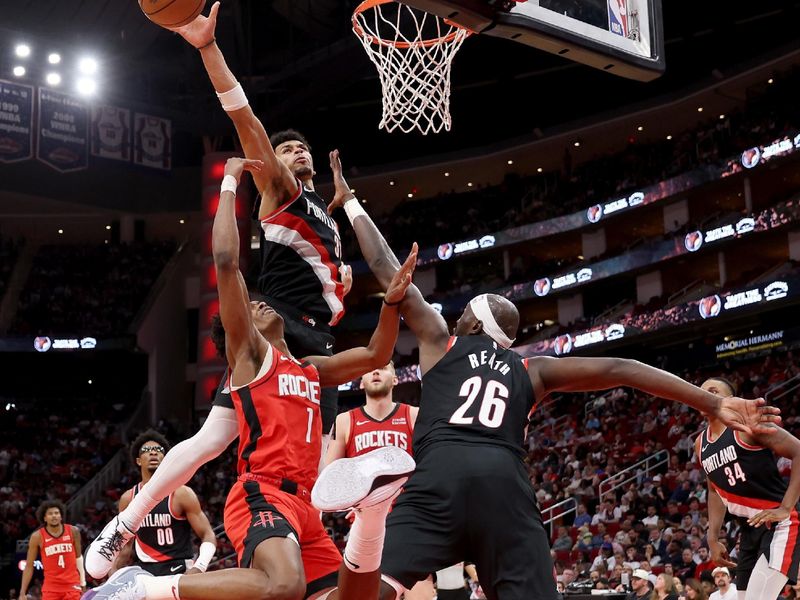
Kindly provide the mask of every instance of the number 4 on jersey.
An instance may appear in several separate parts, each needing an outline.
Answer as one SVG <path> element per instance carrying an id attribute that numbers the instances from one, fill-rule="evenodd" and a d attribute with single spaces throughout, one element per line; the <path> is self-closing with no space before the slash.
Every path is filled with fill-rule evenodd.
<path id="1" fill-rule="evenodd" d="M 501 425 L 506 408 L 506 401 L 509 397 L 509 389 L 501 383 L 490 379 L 486 384 L 478 415 L 478 421 L 485 426 L 491 428 L 497 428 Z M 479 395 L 484 382 L 478 375 L 468 379 L 463 383 L 459 393 L 459 397 L 466 397 L 466 401 L 454 412 L 449 421 L 450 423 L 458 425 L 472 425 L 475 417 L 469 417 L 465 415 Z"/>
<path id="2" fill-rule="evenodd" d="M 746 481 L 746 477 L 738 461 L 733 464 L 733 470 L 729 467 L 725 467 L 724 471 L 726 476 L 727 476 L 729 485 L 733 486 L 736 485 L 736 478 L 744 482 Z"/>

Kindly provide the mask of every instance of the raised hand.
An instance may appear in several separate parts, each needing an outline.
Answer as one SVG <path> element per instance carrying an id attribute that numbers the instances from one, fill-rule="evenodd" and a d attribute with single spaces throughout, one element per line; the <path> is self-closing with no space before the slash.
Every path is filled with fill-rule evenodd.
<path id="1" fill-rule="evenodd" d="M 215 31 L 220 2 L 218 1 L 213 4 L 208 17 L 200 15 L 193 21 L 186 25 L 169 29 L 180 35 L 189 43 L 196 48 L 199 49 L 209 45 L 215 40 Z"/>
<path id="2" fill-rule="evenodd" d="M 236 178 L 236 182 L 240 182 L 243 171 L 248 171 L 252 173 L 256 172 L 260 172 L 264 165 L 263 161 L 259 160 L 245 159 L 237 157 L 232 157 L 227 160 L 224 172 L 225 176 L 230 175 Z"/>
<path id="3" fill-rule="evenodd" d="M 412 276 L 416 266 L 418 250 L 418 246 L 415 241 L 407 258 L 403 264 L 393 277 L 386 291 L 383 302 L 390 305 L 397 304 L 402 301 L 408 288 L 412 281 Z"/>
<path id="4" fill-rule="evenodd" d="M 343 263 L 339 269 L 341 277 L 341 281 L 343 285 L 343 295 L 346 296 L 350 291 L 352 287 L 353 279 L 352 271 L 352 267 Z"/>
<path id="5" fill-rule="evenodd" d="M 747 400 L 733 396 L 721 399 L 719 408 L 715 417 L 719 419 L 728 427 L 752 435 L 772 434 L 776 432 L 774 425 L 779 425 L 781 421 L 780 409 L 766 405 L 766 401 L 762 398 L 754 400 Z"/>
<path id="6" fill-rule="evenodd" d="M 334 196 L 327 208 L 328 214 L 332 214 L 335 209 L 344 205 L 346 201 L 355 197 L 345 179 L 343 175 L 343 170 L 338 149 L 329 152 L 330 165 L 333 175 L 333 181 L 335 189 Z"/>

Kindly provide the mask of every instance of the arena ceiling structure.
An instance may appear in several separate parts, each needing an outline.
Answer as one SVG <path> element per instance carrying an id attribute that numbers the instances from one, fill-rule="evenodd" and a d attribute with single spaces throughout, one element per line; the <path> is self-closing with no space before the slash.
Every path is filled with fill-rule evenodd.
<path id="1" fill-rule="evenodd" d="M 243 82 L 268 131 L 292 126 L 306 133 L 319 154 L 333 147 L 341 148 L 349 163 L 365 167 L 529 136 L 541 137 L 563 125 L 592 119 L 600 115 L 727 77 L 738 70 L 800 47 L 795 25 L 800 19 L 800 1 L 737 2 L 724 4 L 671 0 L 663 3 L 667 69 L 665 75 L 650 84 L 625 80 L 516 43 L 478 35 L 468 40 L 454 61 L 452 102 L 453 130 L 439 135 L 388 134 L 378 130 L 381 91 L 376 72 L 349 27 L 355 0 L 222 0 L 217 39 L 235 73 Z M 100 59 L 104 75 L 100 92 L 109 100 L 121 98 L 160 107 L 184 130 L 194 135 L 227 135 L 232 129 L 217 103 L 195 51 L 175 35 L 147 21 L 133 0 L 26 0 L 6 8 L 0 36 L 12 43 L 25 36 L 33 45 L 91 48 Z M 7 43 L 0 64 L 8 63 L 10 49 Z M 568 9 L 576 0 L 553 0 Z"/>

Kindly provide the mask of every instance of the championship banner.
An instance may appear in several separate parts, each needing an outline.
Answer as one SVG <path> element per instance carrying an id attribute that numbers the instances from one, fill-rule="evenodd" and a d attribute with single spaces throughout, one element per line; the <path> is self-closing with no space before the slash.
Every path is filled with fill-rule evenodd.
<path id="1" fill-rule="evenodd" d="M 60 172 L 82 171 L 88 167 L 88 134 L 89 116 L 86 104 L 68 94 L 45 88 L 39 88 L 39 117 L 37 159 Z"/>
<path id="2" fill-rule="evenodd" d="M 127 109 L 110 106 L 94 106 L 92 110 L 91 155 L 99 157 L 130 162 L 132 141 L 131 112 Z"/>
<path id="3" fill-rule="evenodd" d="M 171 170 L 171 144 L 172 132 L 170 120 L 139 113 L 135 114 L 135 141 L 134 164 L 165 170 Z"/>
<path id="4" fill-rule="evenodd" d="M 33 87 L 0 80 L 0 163 L 11 163 L 30 159 L 33 155 L 33 144 L 32 140 L 33 124 Z"/>

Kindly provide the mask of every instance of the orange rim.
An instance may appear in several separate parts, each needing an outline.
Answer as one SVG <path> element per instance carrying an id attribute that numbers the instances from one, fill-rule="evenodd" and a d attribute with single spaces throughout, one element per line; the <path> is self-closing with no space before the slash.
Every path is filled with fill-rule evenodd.
<path id="1" fill-rule="evenodd" d="M 352 21 L 354 31 L 363 38 L 365 38 L 372 44 L 403 49 L 415 47 L 429 47 L 440 44 L 452 42 L 459 34 L 462 31 L 466 32 L 467 37 L 474 32 L 458 24 L 447 19 L 442 19 L 446 24 L 456 28 L 455 30 L 444 36 L 425 40 L 419 40 L 415 42 L 404 42 L 393 40 L 387 40 L 367 32 L 363 29 L 357 19 L 358 15 L 383 4 L 396 3 L 395 0 L 363 0 L 356 8 L 353 14 Z"/>

